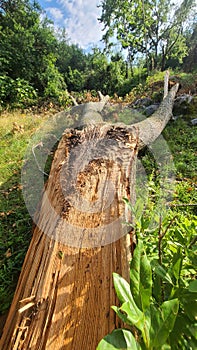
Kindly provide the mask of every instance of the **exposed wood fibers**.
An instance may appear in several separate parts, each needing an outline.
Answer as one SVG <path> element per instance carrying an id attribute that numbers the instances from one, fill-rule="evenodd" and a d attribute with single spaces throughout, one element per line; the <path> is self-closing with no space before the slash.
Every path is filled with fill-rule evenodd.
<path id="1" fill-rule="evenodd" d="M 125 205 L 121 198 L 131 195 L 128 171 L 132 169 L 137 150 L 137 136 L 134 129 L 133 135 L 124 132 L 121 128 L 97 126 L 80 131 L 72 130 L 67 130 L 64 134 L 54 157 L 49 179 L 45 190 L 55 214 L 50 216 L 47 204 L 47 199 L 44 195 L 38 215 L 38 223 L 34 230 L 33 238 L 26 256 L 14 298 L 0 344 L 2 350 L 14 349 L 21 350 L 95 350 L 100 339 L 115 327 L 119 326 L 119 322 L 110 306 L 117 303 L 112 280 L 112 272 L 116 272 L 128 278 L 128 256 L 130 252 L 127 235 L 122 235 L 122 221 L 113 226 L 113 222 L 125 216 Z M 80 168 L 80 155 L 73 159 L 74 166 L 80 169 L 75 180 L 75 188 L 71 186 L 67 189 L 70 168 L 68 167 L 69 157 L 78 145 L 83 152 L 87 152 L 88 140 L 94 143 L 95 149 L 100 146 L 103 138 L 112 140 L 112 150 L 109 157 L 108 150 L 103 150 L 103 157 L 93 157 L 85 167 Z M 79 197 L 91 204 L 101 206 L 91 212 L 81 211 L 79 206 L 75 207 L 72 200 L 76 190 L 80 193 Z M 104 202 L 110 181 L 114 188 L 114 196 L 109 206 Z M 98 237 L 98 232 L 94 234 L 94 229 L 111 224 L 116 231 L 106 230 Z M 63 241 L 67 235 L 73 235 L 76 246 L 70 246 Z M 90 239 L 90 232 L 85 229 L 92 230 L 92 247 L 84 248 Z M 78 228 L 84 228 L 84 236 L 78 235 Z M 104 245 L 107 233 L 109 244 Z M 67 198 L 63 191 L 67 191 Z M 51 226 L 53 230 L 49 233 Z"/>

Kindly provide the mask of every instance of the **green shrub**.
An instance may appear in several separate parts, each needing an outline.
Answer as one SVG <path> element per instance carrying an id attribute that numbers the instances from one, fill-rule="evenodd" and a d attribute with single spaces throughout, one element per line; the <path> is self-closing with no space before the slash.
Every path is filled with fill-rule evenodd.
<path id="1" fill-rule="evenodd" d="M 53 63 L 49 62 L 48 66 L 43 76 L 43 81 L 45 81 L 44 92 L 44 97 L 47 98 L 54 98 L 59 101 L 59 98 L 63 93 L 66 88 L 66 85 L 62 76 L 59 72 L 58 70 Z"/>
<path id="2" fill-rule="evenodd" d="M 26 80 L 18 78 L 17 79 L 13 79 L 5 75 L 1 76 L 0 77 L 0 102 L 2 106 L 11 105 L 13 106 L 11 107 L 18 107 L 20 108 L 29 106 L 31 103 L 37 99 L 37 93 L 35 90 Z"/>

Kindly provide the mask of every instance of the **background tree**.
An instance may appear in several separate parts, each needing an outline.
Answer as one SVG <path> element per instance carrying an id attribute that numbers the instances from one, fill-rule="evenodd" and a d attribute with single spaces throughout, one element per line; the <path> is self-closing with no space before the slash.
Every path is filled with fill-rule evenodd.
<path id="1" fill-rule="evenodd" d="M 96 47 L 97 48 L 93 48 L 93 52 L 88 56 L 89 62 L 89 72 L 87 80 L 87 89 L 92 90 L 92 89 L 99 90 L 106 92 L 107 90 L 107 81 L 106 76 L 108 64 L 107 56 L 103 53 L 102 53 L 100 49 Z"/>
<path id="2" fill-rule="evenodd" d="M 69 43 L 65 29 L 64 28 L 59 32 L 58 39 L 58 55 L 56 64 L 60 73 L 61 73 L 64 78 L 64 80 L 69 91 L 82 91 L 85 87 L 86 81 L 88 60 L 87 56 L 81 48 L 77 45 Z"/>
<path id="3" fill-rule="evenodd" d="M 130 60 L 133 60 L 141 54 L 146 58 L 146 64 L 150 69 L 159 68 L 164 69 L 167 58 L 171 55 L 177 54 L 181 61 L 187 52 L 187 47 L 183 34 L 187 23 L 195 5 L 194 0 L 185 0 L 179 5 L 175 5 L 172 1 L 162 0 L 138 0 L 134 2 L 126 0 L 122 1 L 104 0 L 101 5 L 102 9 L 102 14 L 100 20 L 104 25 L 106 31 L 103 37 L 107 48 L 109 48 L 114 45 L 114 37 L 120 42 L 123 49 L 127 49 Z"/>
<path id="4" fill-rule="evenodd" d="M 195 23 L 194 27 L 193 25 L 193 30 L 188 32 L 186 38 L 186 40 L 188 48 L 188 56 L 184 59 L 184 63 L 183 66 L 185 71 L 190 72 L 197 67 L 197 23 Z"/>
<path id="5" fill-rule="evenodd" d="M 16 81 L 24 81 L 42 96 L 47 95 L 48 91 L 50 96 L 52 92 L 60 88 L 64 88 L 64 84 L 56 66 L 57 54 L 57 40 L 50 22 L 45 18 L 42 22 L 40 18 L 42 11 L 39 5 L 35 2 L 32 3 L 28 0 L 12 0 L 8 1 L 2 0 L 0 4 L 0 20 L 1 24 L 0 29 L 0 45 L 1 49 L 0 66 L 0 75 L 8 80 L 12 87 L 16 85 Z M 7 98 L 10 98 L 9 93 Z"/>

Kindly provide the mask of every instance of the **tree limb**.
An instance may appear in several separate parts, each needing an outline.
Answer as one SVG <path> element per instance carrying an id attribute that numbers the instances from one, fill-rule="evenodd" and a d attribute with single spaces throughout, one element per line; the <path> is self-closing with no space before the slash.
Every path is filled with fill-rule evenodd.
<path id="1" fill-rule="evenodd" d="M 134 124 L 139 130 L 139 149 L 140 149 L 156 140 L 158 136 L 159 136 L 170 119 L 172 115 L 172 111 L 175 97 L 178 90 L 179 84 L 175 84 L 164 99 L 160 105 L 160 106 L 156 112 L 150 117 L 145 120 L 138 123 Z M 166 90 L 167 80 L 166 78 L 165 87 L 165 92 L 166 94 Z"/>

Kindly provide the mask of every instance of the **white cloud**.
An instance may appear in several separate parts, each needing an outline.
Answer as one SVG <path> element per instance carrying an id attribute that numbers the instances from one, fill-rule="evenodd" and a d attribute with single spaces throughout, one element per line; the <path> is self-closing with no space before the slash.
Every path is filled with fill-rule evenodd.
<path id="1" fill-rule="evenodd" d="M 64 16 L 61 10 L 57 8 L 53 7 L 49 7 L 47 8 L 46 9 L 46 10 L 52 17 L 54 21 L 58 21 L 62 20 Z"/>
<path id="2" fill-rule="evenodd" d="M 65 0 L 59 0 L 58 2 L 66 11 L 67 17 L 64 21 L 64 25 L 66 30 L 69 37 L 73 43 L 78 43 L 81 47 L 86 48 L 92 44 L 98 44 L 102 36 L 102 24 L 99 23 L 98 18 L 101 14 L 101 10 L 96 6 L 101 2 L 98 0 L 69 0 L 71 1 Z"/>

